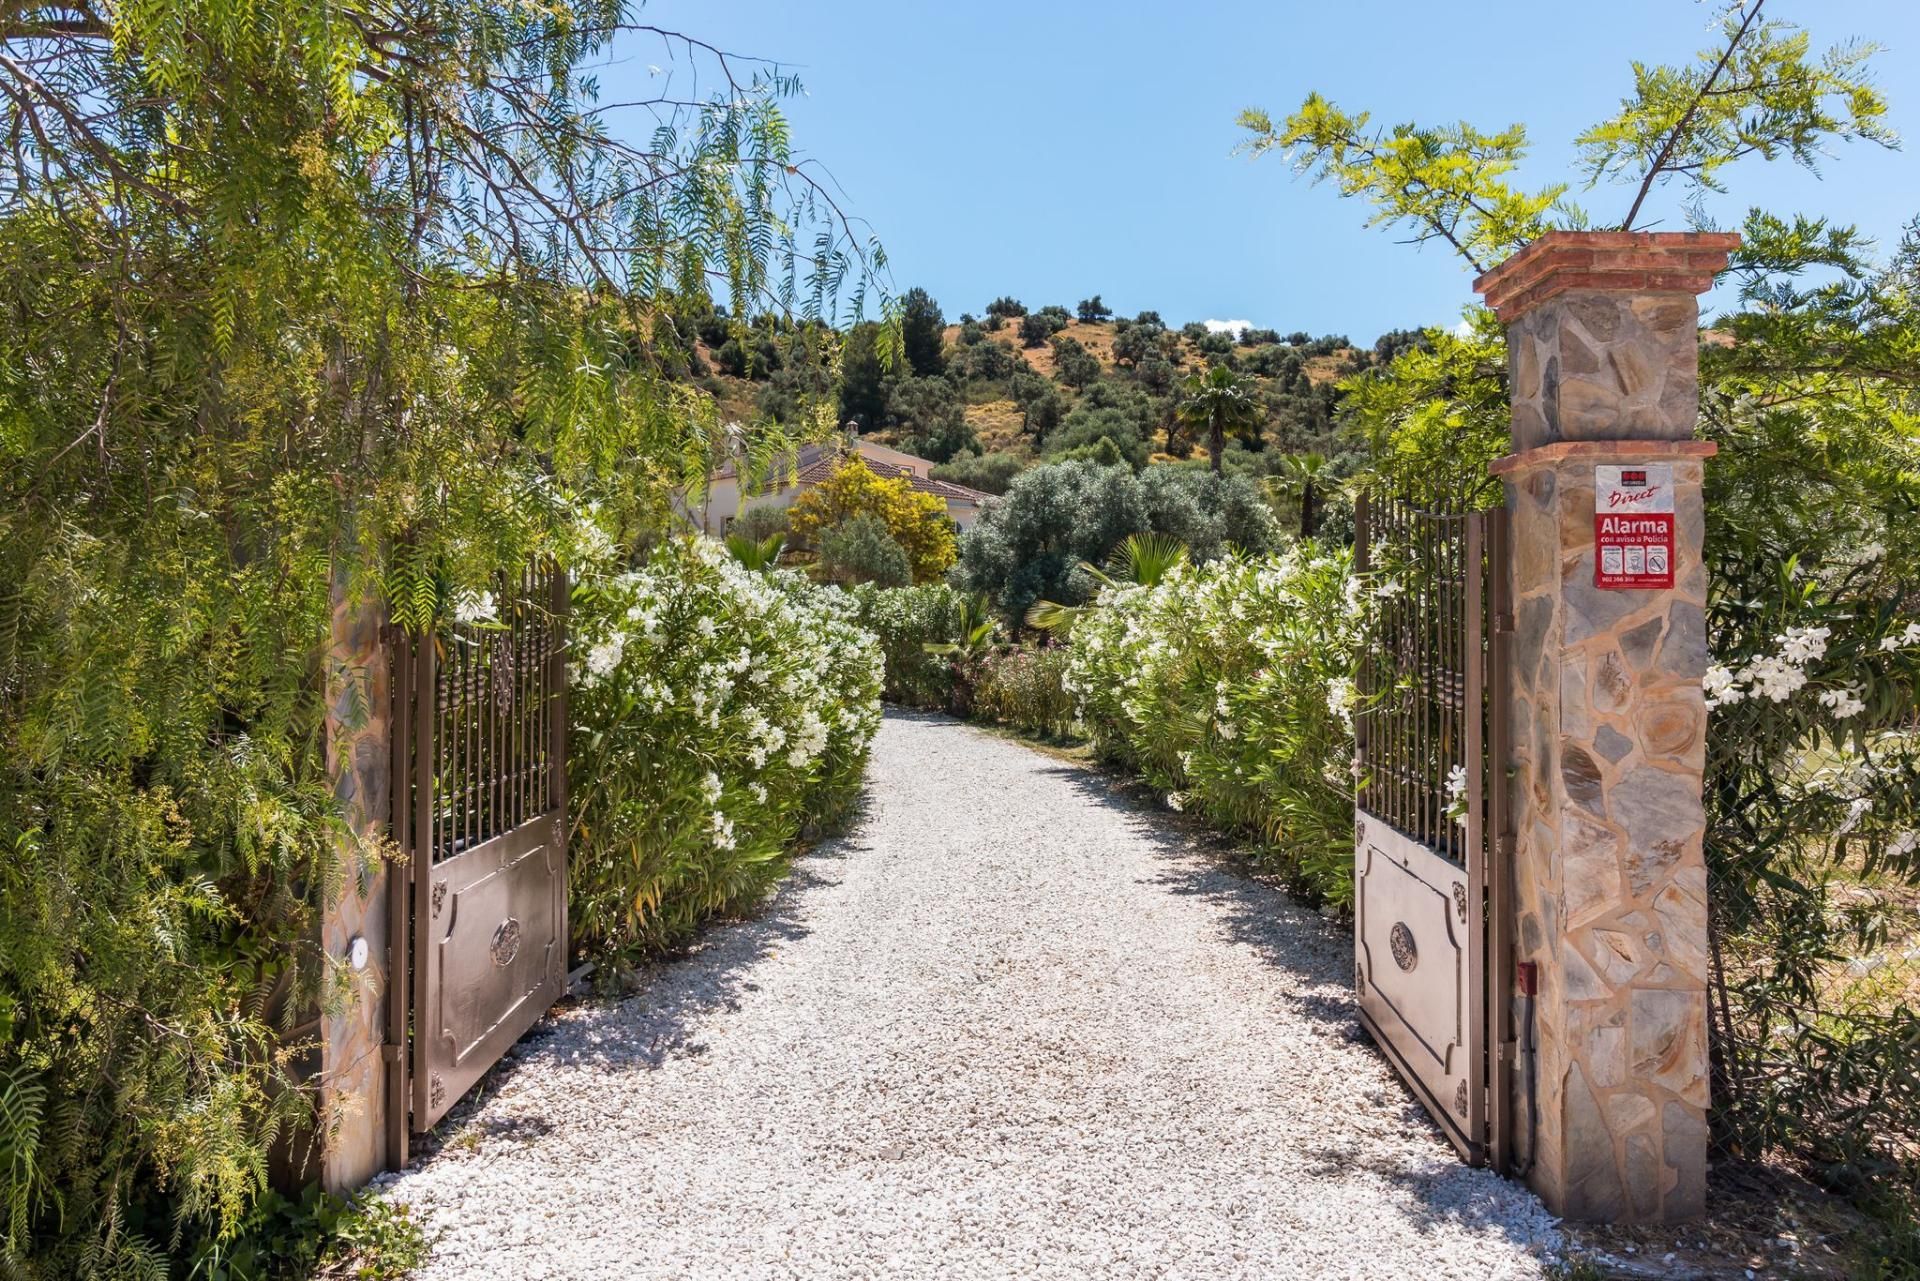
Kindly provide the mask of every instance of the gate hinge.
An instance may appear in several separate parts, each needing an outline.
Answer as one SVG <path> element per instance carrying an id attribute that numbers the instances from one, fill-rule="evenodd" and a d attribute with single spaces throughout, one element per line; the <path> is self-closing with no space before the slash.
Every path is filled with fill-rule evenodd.
<path id="1" fill-rule="evenodd" d="M 381 1045 L 381 1054 L 383 1061 L 390 1064 L 400 1062 L 402 1047 L 397 1044 L 389 1042 Z"/>
<path id="2" fill-rule="evenodd" d="M 1503 612 L 1494 614 L 1492 622 L 1492 629 L 1495 633 L 1510 634 L 1514 632 L 1514 615 L 1510 612 Z"/>

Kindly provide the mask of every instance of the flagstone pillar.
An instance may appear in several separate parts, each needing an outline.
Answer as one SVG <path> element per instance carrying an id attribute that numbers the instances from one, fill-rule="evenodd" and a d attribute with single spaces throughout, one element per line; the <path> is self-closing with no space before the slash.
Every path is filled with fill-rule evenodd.
<path id="1" fill-rule="evenodd" d="M 1556 232 L 1545 235 L 1475 282 L 1508 331 L 1513 453 L 1496 464 L 1511 515 L 1513 630 L 1510 681 L 1516 960 L 1537 972 L 1535 1084 L 1537 1115 L 1528 1180 L 1555 1212 L 1580 1221 L 1665 1222 L 1699 1215 L 1705 1200 L 1708 1095 L 1707 930 L 1702 791 L 1706 718 L 1702 470 L 1714 446 L 1693 439 L 1698 408 L 1698 301 L 1738 240 L 1734 235 Z M 1525 1159 L 1529 1121 L 1524 1082 L 1516 1082 L 1516 1147 Z"/>

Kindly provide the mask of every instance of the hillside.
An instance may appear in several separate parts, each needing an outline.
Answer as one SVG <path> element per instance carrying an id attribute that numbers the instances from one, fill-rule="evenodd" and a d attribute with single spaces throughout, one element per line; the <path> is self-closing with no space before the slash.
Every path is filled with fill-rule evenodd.
<path id="1" fill-rule="evenodd" d="M 1129 318 L 1108 316 L 1095 298 L 1073 310 L 1054 305 L 1030 312 L 1012 298 L 996 299 L 983 319 L 969 314 L 950 324 L 925 291 L 911 290 L 904 298 L 904 361 L 890 369 L 878 357 L 875 325 L 857 325 L 843 334 L 758 324 L 746 345 L 720 319 L 705 317 L 680 325 L 692 353 L 688 370 L 717 400 L 725 418 L 789 417 L 824 399 L 832 401 L 836 418 L 870 436 L 940 462 L 947 478 L 999 493 L 1020 469 L 1042 461 L 1089 457 L 1143 467 L 1205 458 L 1205 442 L 1192 439 L 1175 421 L 1183 378 L 1213 366 L 1230 367 L 1260 411 L 1258 423 L 1229 445 L 1224 461 L 1228 470 L 1257 478 L 1279 472 L 1286 455 L 1307 452 L 1336 457 L 1343 451 L 1335 425 L 1338 380 L 1385 359 L 1415 338 L 1392 334 L 1365 350 L 1343 338 L 1253 329 L 1236 336 L 1193 324 L 1170 329 L 1153 311 Z M 840 381 L 832 382 L 820 356 L 829 341 L 840 343 Z"/>

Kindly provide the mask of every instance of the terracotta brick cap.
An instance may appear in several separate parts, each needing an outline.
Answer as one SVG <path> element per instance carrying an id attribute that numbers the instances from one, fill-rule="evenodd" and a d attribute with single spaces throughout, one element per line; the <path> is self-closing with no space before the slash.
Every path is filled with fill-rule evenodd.
<path id="1" fill-rule="evenodd" d="M 1580 231 L 1549 231 L 1476 279 L 1474 286 L 1503 322 L 1510 324 L 1551 297 L 1574 289 L 1637 293 L 1702 293 L 1711 288 L 1715 275 L 1726 266 L 1729 254 L 1741 243 L 1737 233 Z"/>
<path id="2" fill-rule="evenodd" d="M 1707 459 L 1717 454 L 1718 448 L 1716 442 L 1697 440 L 1606 440 L 1556 442 L 1502 457 L 1488 464 L 1489 474 L 1502 476 L 1564 461 L 1591 460 L 1597 462 L 1652 462 L 1689 459 Z"/>

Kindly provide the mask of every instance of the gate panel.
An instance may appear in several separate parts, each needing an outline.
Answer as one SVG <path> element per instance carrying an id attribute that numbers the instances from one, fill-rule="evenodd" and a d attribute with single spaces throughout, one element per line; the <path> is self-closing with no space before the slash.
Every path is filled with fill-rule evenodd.
<path id="1" fill-rule="evenodd" d="M 412 992 L 409 1099 L 413 1132 L 429 1129 L 564 992 L 567 933 L 564 622 L 568 590 L 563 573 L 542 568 L 500 588 L 498 623 L 457 623 L 409 643 L 412 745 L 409 757 Z"/>
<path id="2" fill-rule="evenodd" d="M 1496 1034 L 1489 1013 L 1506 989 L 1489 985 L 1489 929 L 1506 911 L 1489 823 L 1499 809 L 1505 770 L 1491 766 L 1489 748 L 1493 654 L 1491 620 L 1504 549 L 1504 512 L 1426 512 L 1399 501 L 1378 502 L 1362 496 L 1355 565 L 1374 589 L 1376 624 L 1360 663 L 1356 736 L 1361 778 L 1356 804 L 1356 978 L 1362 1022 L 1467 1160 L 1503 1164 L 1506 1108 L 1492 1097 L 1504 1034 Z"/>

